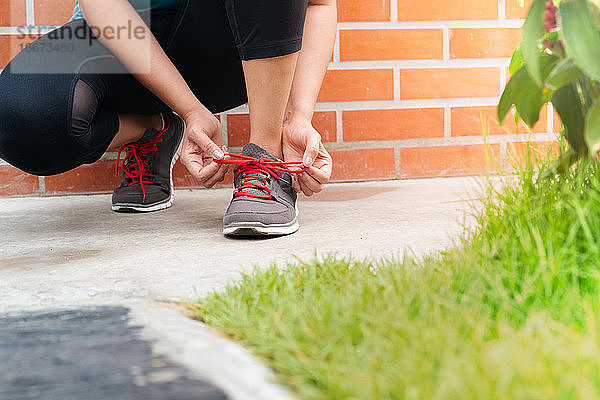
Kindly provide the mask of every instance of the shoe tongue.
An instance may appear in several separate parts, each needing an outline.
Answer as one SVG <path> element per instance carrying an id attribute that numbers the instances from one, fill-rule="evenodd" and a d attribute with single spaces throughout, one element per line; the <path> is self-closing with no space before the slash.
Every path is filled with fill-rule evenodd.
<path id="1" fill-rule="evenodd" d="M 155 139 L 158 134 L 159 131 L 153 128 L 148 128 L 150 129 L 147 129 L 143 136 L 136 142 L 135 143 L 139 145 L 149 142 Z M 129 167 L 134 163 L 136 162 L 135 156 L 131 155 L 130 157 L 126 159 L 125 164 L 128 168 Z M 129 182 L 133 181 L 136 179 L 128 178 L 123 178 L 125 179 Z"/>
<path id="2" fill-rule="evenodd" d="M 148 128 L 150 129 L 147 129 L 143 136 L 135 143 L 139 144 L 143 144 L 149 142 L 153 140 L 157 137 L 159 131 L 153 128 Z"/>
<path id="3" fill-rule="evenodd" d="M 249 143 L 242 148 L 241 154 L 252 157 L 258 159 L 267 159 L 271 160 L 278 161 L 277 158 L 273 157 L 269 152 L 257 145 L 253 143 Z M 245 188 L 244 191 L 248 193 L 251 193 L 263 196 L 269 195 L 269 193 L 263 190 L 256 188 Z M 254 182 L 263 185 L 263 179 L 267 175 L 262 173 L 258 175 L 258 179 L 254 180 Z"/>
<path id="4" fill-rule="evenodd" d="M 272 160 L 277 161 L 277 159 L 268 152 L 259 146 L 253 143 L 247 143 L 243 148 L 241 153 L 244 155 L 256 158 L 258 159 L 263 158 Z"/>

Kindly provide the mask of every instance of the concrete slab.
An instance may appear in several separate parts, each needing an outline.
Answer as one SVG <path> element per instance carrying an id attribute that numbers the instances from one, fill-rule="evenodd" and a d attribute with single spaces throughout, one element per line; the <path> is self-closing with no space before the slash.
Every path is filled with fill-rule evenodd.
<path id="1" fill-rule="evenodd" d="M 150 343 L 154 355 L 167 358 L 185 367 L 192 378 L 203 379 L 216 386 L 233 400 L 292 400 L 289 390 L 272 382 L 273 374 L 240 346 L 222 337 L 205 325 L 189 319 L 169 306 L 169 302 L 191 299 L 223 286 L 254 266 L 263 267 L 272 262 L 283 263 L 330 253 L 360 257 L 400 256 L 407 250 L 418 256 L 450 246 L 463 225 L 473 222 L 468 218 L 485 183 L 482 178 L 452 178 L 329 185 L 325 192 L 309 199 L 300 198 L 300 231 L 292 236 L 261 240 L 229 239 L 222 235 L 221 217 L 230 200 L 231 190 L 177 191 L 175 206 L 168 210 L 151 214 L 120 214 L 110 211 L 110 197 L 106 195 L 41 198 L 0 199 L 0 313 L 11 315 L 40 310 L 45 315 L 61 315 L 92 307 L 125 307 L 144 343 Z M 47 349 L 49 356 L 61 347 Z M 105 372 L 100 368 L 97 376 L 103 377 Z M 146 397 L 132 395 L 131 400 Z"/>
<path id="2" fill-rule="evenodd" d="M 436 179 L 343 184 L 330 185 L 323 194 L 299 200 L 301 230 L 292 236 L 261 240 L 227 239 L 221 233 L 221 219 L 231 197 L 230 189 L 177 192 L 175 206 L 168 210 L 150 214 L 121 214 L 110 211 L 108 195 L 4 199 L 0 200 L 0 311 L 25 310 L 100 304 L 106 305 L 138 300 L 177 300 L 193 298 L 225 284 L 256 265 L 265 266 L 272 262 L 294 261 L 295 257 L 309 258 L 315 254 L 334 252 L 362 257 L 400 254 L 408 248 L 418 255 L 448 246 L 459 231 L 465 215 L 473 206 L 468 202 L 480 193 L 481 177 Z"/>

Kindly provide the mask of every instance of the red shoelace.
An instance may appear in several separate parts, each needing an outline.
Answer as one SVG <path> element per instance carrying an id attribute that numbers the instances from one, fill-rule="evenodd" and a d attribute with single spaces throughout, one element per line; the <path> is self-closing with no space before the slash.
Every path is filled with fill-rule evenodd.
<path id="1" fill-rule="evenodd" d="M 271 199 L 275 198 L 271 195 L 272 189 L 266 186 L 268 179 L 273 178 L 292 184 L 279 176 L 278 172 L 283 171 L 297 174 L 308 171 L 308 167 L 302 167 L 301 169 L 291 170 L 286 167 L 291 166 L 301 166 L 303 162 L 285 162 L 262 158 L 259 159 L 241 154 L 229 153 L 225 153 L 225 158 L 218 160 L 213 160 L 217 163 L 222 164 L 236 165 L 234 171 L 236 176 L 243 173 L 242 184 L 238 189 L 234 196 L 243 196 L 266 199 Z M 244 191 L 244 189 L 257 189 L 266 191 L 270 195 L 264 196 Z M 263 179 L 263 184 L 251 181 L 259 180 L 259 174 L 267 175 Z"/>
<path id="2" fill-rule="evenodd" d="M 122 146 L 118 151 L 118 156 L 116 164 L 117 174 L 122 151 L 127 150 L 126 155 L 122 162 L 121 166 L 127 178 L 132 179 L 132 182 L 127 185 L 130 186 L 139 183 L 141 187 L 143 195 L 143 201 L 145 201 L 146 193 L 144 184 L 152 184 L 155 183 L 145 178 L 154 176 L 149 172 L 145 170 L 148 165 L 147 155 L 158 150 L 158 144 L 163 141 L 162 136 L 170 127 L 171 123 L 170 118 L 164 114 L 165 123 L 165 128 L 159 131 L 155 139 L 145 143 L 132 143 Z M 128 166 L 127 161 L 132 157 L 135 161 Z"/>

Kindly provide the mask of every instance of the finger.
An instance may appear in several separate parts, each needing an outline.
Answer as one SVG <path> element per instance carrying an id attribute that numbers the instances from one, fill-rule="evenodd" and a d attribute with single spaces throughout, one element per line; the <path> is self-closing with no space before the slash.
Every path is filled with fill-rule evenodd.
<path id="1" fill-rule="evenodd" d="M 321 138 L 318 132 L 314 131 L 313 134 L 309 135 L 307 140 L 306 149 L 303 158 L 303 165 L 306 167 L 310 167 L 318 157 L 321 144 Z"/>
<path id="2" fill-rule="evenodd" d="M 216 175 L 219 179 L 218 178 L 218 182 L 220 182 L 224 181 L 226 175 L 229 170 L 230 165 L 221 165 L 221 167 L 219 171 Z"/>
<path id="3" fill-rule="evenodd" d="M 298 180 L 298 177 L 295 175 L 293 175 L 292 178 L 292 187 L 294 190 L 294 191 L 298 193 L 302 191 L 301 190 Z"/>
<path id="4" fill-rule="evenodd" d="M 216 171 L 214 175 L 210 177 L 204 182 L 204 186 L 207 187 L 212 187 L 219 182 L 222 182 L 225 178 L 225 176 L 230 166 L 226 165 L 219 165 L 219 169 Z"/>
<path id="5" fill-rule="evenodd" d="M 223 179 L 218 176 L 214 176 L 205 182 L 203 186 L 207 188 L 211 188 L 215 186 L 215 185 L 223 180 Z"/>
<path id="6" fill-rule="evenodd" d="M 224 153 L 220 146 L 215 143 L 209 136 L 202 132 L 199 133 L 195 131 L 191 133 L 190 140 L 194 144 L 199 147 L 200 153 L 202 153 L 204 157 L 211 157 L 214 159 L 221 159 L 224 157 Z"/>
<path id="7" fill-rule="evenodd" d="M 306 186 L 299 180 L 299 184 L 302 192 L 307 196 L 309 197 L 313 195 L 313 193 L 311 189 Z"/>
<path id="8" fill-rule="evenodd" d="M 330 154 L 322 146 L 322 148 L 319 154 L 319 157 L 313 165 L 306 172 L 317 181 L 322 184 L 328 183 L 331 177 L 333 164 L 333 161 Z"/>
<path id="9" fill-rule="evenodd" d="M 307 188 L 316 194 L 317 193 L 321 192 L 323 189 L 323 184 L 322 184 L 313 178 L 313 177 L 306 173 L 304 173 L 299 175 L 299 180 L 303 187 Z"/>
<path id="10" fill-rule="evenodd" d="M 314 166 L 310 167 L 305 173 L 321 184 L 325 184 L 329 182 L 331 176 L 332 170 L 331 164 L 323 164 L 318 167 Z"/>
<path id="11" fill-rule="evenodd" d="M 187 151 L 183 151 L 181 155 L 180 160 L 182 164 L 186 169 L 195 179 L 199 180 L 199 172 L 202 168 L 202 163 L 193 160 L 193 159 Z"/>
<path id="12" fill-rule="evenodd" d="M 198 176 L 198 180 L 203 184 L 205 184 L 215 176 L 217 176 L 222 168 L 221 169 L 222 165 L 214 162 L 211 162 L 211 163 L 203 167 L 199 172 Z"/>

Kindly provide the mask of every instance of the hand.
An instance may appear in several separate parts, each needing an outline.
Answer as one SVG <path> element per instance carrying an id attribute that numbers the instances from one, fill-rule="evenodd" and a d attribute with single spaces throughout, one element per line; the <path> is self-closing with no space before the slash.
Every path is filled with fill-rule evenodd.
<path id="1" fill-rule="evenodd" d="M 199 110 L 183 116 L 186 124 L 186 132 L 183 142 L 181 157 L 181 162 L 195 179 L 196 178 L 204 187 L 209 188 L 213 187 L 217 183 L 223 181 L 226 173 L 228 169 L 228 165 L 214 163 L 214 159 L 222 159 L 227 148 L 223 146 L 221 125 L 218 119 L 204 110 Z"/>
<path id="2" fill-rule="evenodd" d="M 329 180 L 331 176 L 333 163 L 331 156 L 322 144 L 320 135 L 314 128 L 310 120 L 299 118 L 285 123 L 283 130 L 283 147 L 284 161 L 289 162 L 299 161 L 303 163 L 305 167 L 310 167 L 307 171 L 297 175 L 292 173 L 293 181 L 293 187 L 296 192 L 302 192 L 307 196 L 311 196 L 322 191 L 324 186 Z"/>

